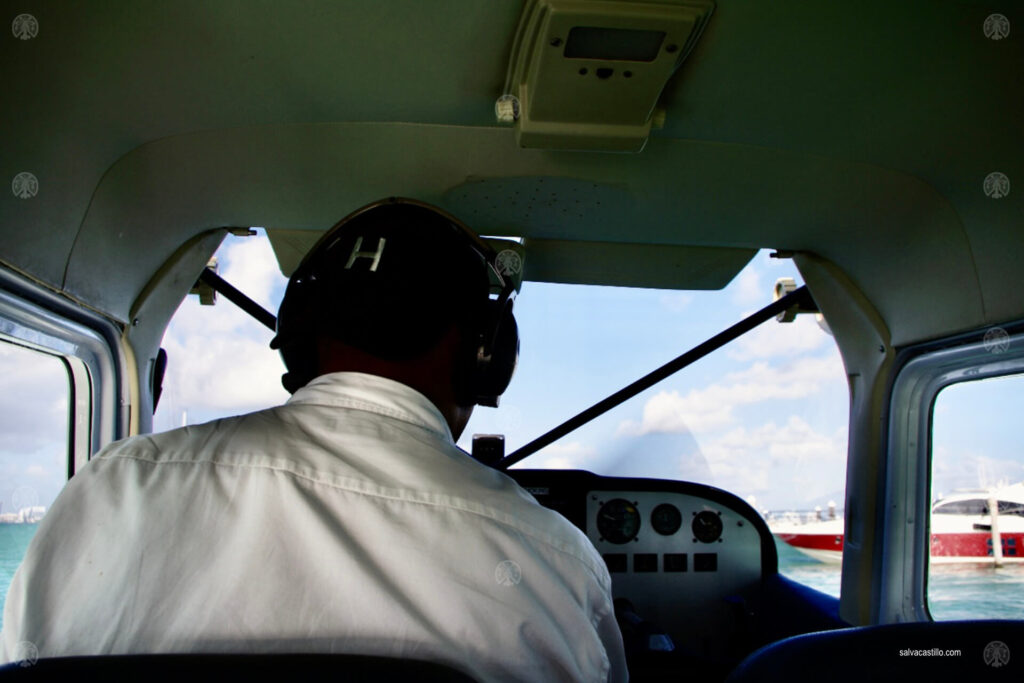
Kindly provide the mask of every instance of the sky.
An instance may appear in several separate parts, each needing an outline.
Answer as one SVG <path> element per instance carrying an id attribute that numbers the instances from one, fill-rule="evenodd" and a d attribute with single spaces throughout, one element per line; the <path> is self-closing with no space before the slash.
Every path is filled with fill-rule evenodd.
<path id="1" fill-rule="evenodd" d="M 845 377 L 834 342 L 809 315 L 789 324 L 770 322 L 522 462 L 523 467 L 580 468 L 609 475 L 690 479 L 722 487 L 762 505 L 808 507 L 842 499 L 845 469 L 847 399 Z M 508 453 L 583 409 L 772 301 L 773 284 L 778 277 L 800 278 L 791 262 L 772 259 L 763 251 L 721 292 L 687 292 L 525 283 L 515 309 L 521 337 L 520 366 L 498 409 L 478 407 L 459 445 L 469 451 L 473 433 L 505 433 Z M 191 296 L 181 305 L 163 341 L 169 357 L 167 381 L 153 426 L 159 430 L 274 405 L 288 399 L 278 380 L 284 368 L 268 344 L 272 334 L 224 299 L 206 308 Z M 218 253 L 220 274 L 271 311 L 277 310 L 286 282 L 263 234 L 256 237 L 228 237 Z"/>
<path id="2" fill-rule="evenodd" d="M 0 341 L 0 376 L 2 383 L 0 394 L 0 513 L 15 512 L 24 507 L 49 504 L 62 488 L 67 472 L 68 386 L 67 376 L 62 362 L 52 356 Z"/>
<path id="3" fill-rule="evenodd" d="M 581 468 L 601 474 L 690 480 L 717 486 L 747 499 L 759 510 L 807 510 L 834 500 L 842 509 L 846 462 L 848 397 L 844 370 L 834 341 L 809 314 L 788 325 L 770 321 L 525 460 L 522 467 Z M 508 453 L 772 301 L 772 290 L 777 277 L 801 279 L 792 261 L 773 259 L 763 250 L 721 291 L 672 291 L 525 283 L 514 308 L 522 337 L 519 368 L 498 409 L 478 407 L 459 445 L 469 450 L 473 433 L 505 433 Z M 289 398 L 279 381 L 284 365 L 268 345 L 273 334 L 223 298 L 206 307 L 191 295 L 182 302 L 164 337 L 169 367 L 153 427 L 158 431 L 276 405 Z M 6 382 L 0 397 L 0 497 L 5 509 L 30 499 L 47 506 L 63 484 L 68 383 L 58 360 L 0 343 L 0 374 Z M 1013 435 L 1024 377 L 953 386 L 941 393 L 935 407 L 935 492 L 1024 480 L 1024 459 Z M 253 237 L 228 236 L 217 253 L 220 275 L 275 313 L 286 283 L 262 229 Z"/>

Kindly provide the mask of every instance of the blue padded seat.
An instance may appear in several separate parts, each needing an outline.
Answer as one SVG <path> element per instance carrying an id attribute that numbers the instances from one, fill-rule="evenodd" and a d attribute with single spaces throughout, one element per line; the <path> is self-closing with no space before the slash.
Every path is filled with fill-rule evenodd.
<path id="1" fill-rule="evenodd" d="M 787 681 L 792 682 L 834 683 L 899 680 L 905 681 L 975 683 L 994 681 L 1024 681 L 1024 621 L 999 620 L 907 623 L 839 629 L 790 637 L 766 646 L 748 656 L 727 678 L 730 683 Z"/>
<path id="2" fill-rule="evenodd" d="M 473 679 L 457 670 L 438 663 L 358 655 L 305 654 L 284 655 L 278 654 L 161 654 L 157 655 L 120 655 L 56 658 L 17 662 L 0 667 L 0 681 L 22 682 L 39 681 L 104 681 L 137 683 L 141 681 L 177 681 L 181 683 L 240 681 L 250 682 L 313 681 L 344 681 L 375 683 L 386 681 L 426 681 L 432 683 L 473 683 Z"/>

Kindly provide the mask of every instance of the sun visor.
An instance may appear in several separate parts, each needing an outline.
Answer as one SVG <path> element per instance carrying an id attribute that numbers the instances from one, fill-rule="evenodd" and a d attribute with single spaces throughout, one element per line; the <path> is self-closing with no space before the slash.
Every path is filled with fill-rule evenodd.
<path id="1" fill-rule="evenodd" d="M 518 292 L 524 279 L 542 282 L 673 289 L 712 290 L 724 288 L 756 254 L 756 249 L 535 239 L 520 240 L 491 237 L 484 237 L 498 254 L 497 264 L 503 275 L 512 278 Z M 283 275 L 289 277 L 307 252 L 323 234 L 320 230 L 266 229 Z"/>
<path id="2" fill-rule="evenodd" d="M 716 290 L 725 287 L 757 253 L 756 249 L 667 245 L 528 239 L 524 245 L 529 257 L 525 267 L 525 280 L 543 282 L 689 290 Z"/>
<path id="3" fill-rule="evenodd" d="M 266 228 L 266 232 L 282 273 L 286 277 L 290 277 L 305 255 L 323 235 L 322 231 L 310 230 Z M 510 278 L 514 284 L 517 292 L 521 289 L 525 262 L 525 251 L 521 242 L 513 239 L 485 237 L 484 240 L 498 253 L 496 264 L 503 277 Z M 492 278 L 492 289 L 496 292 L 499 288 L 496 278 Z"/>
<path id="4" fill-rule="evenodd" d="M 515 124 L 518 145 L 529 148 L 638 152 L 643 150 L 655 119 L 656 104 L 669 79 L 695 45 L 715 5 L 711 0 L 664 0 L 656 2 L 565 0 L 532 0 L 524 6 L 510 59 L 504 90 L 494 109 L 499 122 Z"/>
<path id="5" fill-rule="evenodd" d="M 265 228 L 266 232 L 278 262 L 282 274 L 286 277 L 290 277 L 305 255 L 325 233 L 321 230 L 277 229 Z"/>

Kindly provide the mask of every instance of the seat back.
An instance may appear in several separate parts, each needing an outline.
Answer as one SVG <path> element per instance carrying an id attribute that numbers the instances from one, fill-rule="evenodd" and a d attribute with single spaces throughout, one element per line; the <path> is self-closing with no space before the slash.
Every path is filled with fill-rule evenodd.
<path id="1" fill-rule="evenodd" d="M 0 667 L 0 681 L 7 682 L 98 680 L 116 682 L 131 682 L 173 679 L 188 683 L 236 681 L 257 682 L 304 681 L 335 681 L 378 683 L 382 681 L 426 681 L 432 683 L 473 683 L 474 679 L 451 667 L 437 663 L 357 655 L 299 654 L 294 655 L 204 654 L 161 654 L 157 655 L 120 655 L 58 658 L 16 662 Z"/>
<path id="2" fill-rule="evenodd" d="M 766 646 L 748 656 L 726 679 L 732 683 L 783 681 L 817 683 L 863 682 L 876 680 L 953 681 L 960 683 L 1000 680 L 1024 681 L 1024 620 L 908 623 L 840 629 L 791 637 Z"/>

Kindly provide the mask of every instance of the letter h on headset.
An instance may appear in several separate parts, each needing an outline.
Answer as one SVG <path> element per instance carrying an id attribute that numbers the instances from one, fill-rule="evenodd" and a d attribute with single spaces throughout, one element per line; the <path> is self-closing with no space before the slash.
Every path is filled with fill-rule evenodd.
<path id="1" fill-rule="evenodd" d="M 359 236 L 356 241 L 344 269 L 350 269 L 358 258 L 372 258 L 372 263 L 368 271 L 373 272 L 376 271 L 383 253 L 386 241 L 383 237 L 379 238 L 377 244 L 375 251 L 360 251 L 362 244 L 363 237 Z"/>

